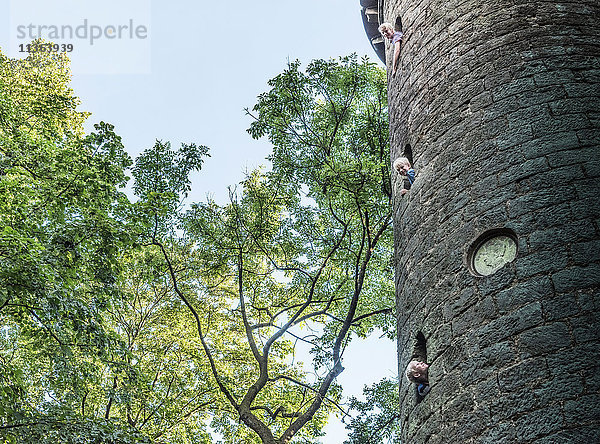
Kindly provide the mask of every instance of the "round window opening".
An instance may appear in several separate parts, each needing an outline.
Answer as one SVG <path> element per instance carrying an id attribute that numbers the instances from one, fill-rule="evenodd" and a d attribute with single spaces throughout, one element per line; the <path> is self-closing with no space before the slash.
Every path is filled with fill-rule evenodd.
<path id="1" fill-rule="evenodd" d="M 517 253 L 517 238 L 514 232 L 508 229 L 495 229 L 487 232 L 480 236 L 472 245 L 468 253 L 469 267 L 472 272 L 478 276 L 487 276 L 496 272 L 506 264 L 513 261 L 516 257 Z"/>

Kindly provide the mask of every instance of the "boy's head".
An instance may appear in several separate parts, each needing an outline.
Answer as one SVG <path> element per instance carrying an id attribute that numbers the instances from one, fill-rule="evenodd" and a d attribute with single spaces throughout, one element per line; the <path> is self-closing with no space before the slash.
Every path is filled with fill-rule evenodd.
<path id="1" fill-rule="evenodd" d="M 408 365 L 406 371 L 406 376 L 409 381 L 415 383 L 428 383 L 428 369 L 429 365 L 422 361 L 412 360 Z"/>
<path id="2" fill-rule="evenodd" d="M 393 168 L 399 173 L 405 175 L 411 167 L 409 160 L 405 157 L 400 157 L 395 160 L 393 164 Z"/>
<path id="3" fill-rule="evenodd" d="M 389 39 L 393 38 L 394 32 L 394 27 L 389 23 L 384 23 L 380 25 L 378 29 L 382 36 L 386 37 Z"/>

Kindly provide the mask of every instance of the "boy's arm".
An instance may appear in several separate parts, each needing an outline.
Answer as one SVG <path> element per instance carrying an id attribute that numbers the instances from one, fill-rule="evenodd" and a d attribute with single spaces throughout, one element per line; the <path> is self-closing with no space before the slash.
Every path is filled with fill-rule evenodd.
<path id="1" fill-rule="evenodd" d="M 396 77 L 395 76 L 397 69 L 397 65 L 399 57 L 401 45 L 401 40 L 400 40 L 395 43 L 394 48 L 394 52 L 392 66 L 393 66 L 392 77 Z"/>

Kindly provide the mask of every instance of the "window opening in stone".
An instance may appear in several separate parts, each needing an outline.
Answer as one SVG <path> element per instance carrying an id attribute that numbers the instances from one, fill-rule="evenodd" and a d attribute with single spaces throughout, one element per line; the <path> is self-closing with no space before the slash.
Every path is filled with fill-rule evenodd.
<path id="1" fill-rule="evenodd" d="M 403 28 L 402 25 L 402 21 L 400 16 L 398 16 L 395 21 L 395 30 L 401 32 L 402 32 Z"/>
<path id="2" fill-rule="evenodd" d="M 399 193 L 400 196 L 404 196 L 411 188 L 415 180 L 415 172 L 410 161 L 407 157 L 399 157 L 393 161 L 393 169 L 401 176 L 402 184 L 402 188 Z"/>
<path id="3" fill-rule="evenodd" d="M 430 389 L 429 383 L 428 372 L 429 365 L 427 362 L 427 349 L 425 336 L 420 330 L 416 336 L 411 359 L 407 367 L 406 372 L 407 379 L 411 382 L 415 384 L 416 400 L 417 403 L 421 402 Z"/>
<path id="4" fill-rule="evenodd" d="M 407 144 L 404 149 L 403 154 L 402 152 L 403 157 L 406 157 L 409 161 L 412 167 L 413 166 L 414 168 L 413 156 L 413 152 L 410 144 Z"/>
<path id="5" fill-rule="evenodd" d="M 389 42 L 393 56 L 391 66 L 388 66 L 388 71 L 391 67 L 391 78 L 395 78 L 398 67 L 401 51 L 403 35 L 402 30 L 402 23 L 400 17 L 397 17 L 394 24 L 387 22 L 381 24 L 378 29 L 382 35 Z M 387 56 L 386 58 L 386 65 L 387 63 Z"/>
<path id="6" fill-rule="evenodd" d="M 518 250 L 517 237 L 513 230 L 502 228 L 487 231 L 478 237 L 469 248 L 467 255 L 467 260 L 469 269 L 475 276 L 487 276 L 496 272 L 508 263 L 512 262 L 516 257 Z"/>

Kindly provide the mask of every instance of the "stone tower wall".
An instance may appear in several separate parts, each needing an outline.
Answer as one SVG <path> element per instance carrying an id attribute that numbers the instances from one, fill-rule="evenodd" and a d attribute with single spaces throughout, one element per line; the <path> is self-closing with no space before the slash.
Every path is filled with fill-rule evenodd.
<path id="1" fill-rule="evenodd" d="M 600 213 L 600 2 L 596 0 L 384 0 L 384 20 L 393 23 L 400 17 L 405 35 L 397 76 L 389 81 L 389 97 L 392 161 L 410 147 L 417 172 L 416 181 L 408 196 L 400 197 L 401 179 L 393 177 L 395 221 L 399 368 L 401 376 L 412 354 L 415 335 L 422 331 L 426 339 L 432 391 L 419 403 L 412 385 L 402 376 L 400 386 L 403 443 L 600 443 L 599 305 L 600 263 L 599 217 Z M 497 228 L 512 229 L 518 240 L 518 257 L 491 276 L 477 277 L 469 269 L 466 256 L 473 241 L 484 232 Z M 393 53 L 387 44 L 388 73 Z"/>

